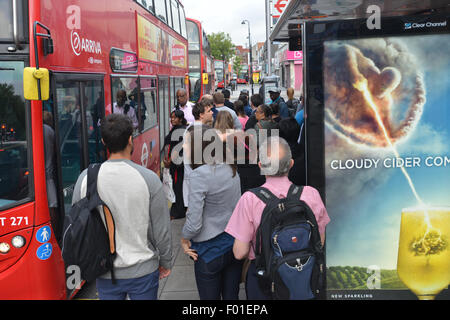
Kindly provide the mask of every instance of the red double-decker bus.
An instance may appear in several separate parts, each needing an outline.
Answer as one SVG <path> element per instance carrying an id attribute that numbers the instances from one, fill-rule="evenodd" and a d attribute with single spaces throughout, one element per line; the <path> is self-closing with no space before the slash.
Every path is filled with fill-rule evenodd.
<path id="1" fill-rule="evenodd" d="M 214 60 L 211 54 L 211 47 L 207 35 L 202 26 L 201 22 L 187 17 L 186 21 L 188 37 L 189 47 L 189 101 L 196 102 L 205 94 L 212 94 L 215 87 L 215 79 Z"/>
<path id="2" fill-rule="evenodd" d="M 61 257 L 60 243 L 63 218 L 70 208 L 74 185 L 80 172 L 90 164 L 104 161 L 106 157 L 99 130 L 100 119 L 115 111 L 118 95 L 126 95 L 126 104 L 135 111 L 129 113 L 135 126 L 133 161 L 159 173 L 163 139 L 169 131 L 170 108 L 175 104 L 176 89 L 184 88 L 188 70 L 187 35 L 184 8 L 178 0 L 0 0 L 2 11 L 0 22 L 0 270 L 0 299 L 63 299 L 72 295 L 74 286 L 65 287 L 70 277 L 76 278 L 76 270 L 66 267 Z M 27 67 L 36 67 L 31 71 L 40 87 L 38 96 L 29 101 L 24 99 L 30 87 Z"/>
<path id="3" fill-rule="evenodd" d="M 214 66 L 215 70 L 217 87 L 216 89 L 223 89 L 229 86 L 232 75 L 231 76 L 230 70 L 231 66 L 223 61 L 224 60 L 219 60 L 215 59 L 214 62 Z M 225 86 L 224 84 L 225 81 Z"/>

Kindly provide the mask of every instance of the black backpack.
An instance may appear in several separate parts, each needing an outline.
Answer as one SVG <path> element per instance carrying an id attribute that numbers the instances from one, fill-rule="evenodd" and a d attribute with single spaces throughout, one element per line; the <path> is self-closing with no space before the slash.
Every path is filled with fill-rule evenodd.
<path id="1" fill-rule="evenodd" d="M 289 116 L 291 117 L 295 117 L 297 109 L 299 102 L 299 100 L 295 99 L 289 100 L 286 103 L 288 107 L 289 112 Z"/>
<path id="2" fill-rule="evenodd" d="M 318 298 L 322 292 L 325 283 L 324 278 L 324 253 L 321 243 L 317 222 L 311 209 L 300 197 L 303 190 L 302 186 L 291 185 L 287 197 L 280 199 L 271 193 L 268 189 L 261 187 L 250 190 L 263 201 L 266 205 L 261 218 L 261 222 L 257 230 L 255 252 L 256 257 L 255 264 L 259 286 L 266 295 L 271 295 L 273 299 L 290 300 L 304 300 Z"/>
<path id="3" fill-rule="evenodd" d="M 115 239 L 114 234 L 115 230 L 113 218 L 109 209 L 100 198 L 97 191 L 97 178 L 101 164 L 93 164 L 88 167 L 87 178 L 87 190 L 86 197 L 73 204 L 69 212 L 65 217 L 64 222 L 64 229 L 62 247 L 62 256 L 64 261 L 67 266 L 74 265 L 79 266 L 81 273 L 81 278 L 88 281 L 92 281 L 111 270 L 112 280 L 115 283 L 113 264 L 116 255 L 115 248 Z M 103 206 L 104 215 L 107 225 L 107 229 L 101 218 L 98 207 Z"/>

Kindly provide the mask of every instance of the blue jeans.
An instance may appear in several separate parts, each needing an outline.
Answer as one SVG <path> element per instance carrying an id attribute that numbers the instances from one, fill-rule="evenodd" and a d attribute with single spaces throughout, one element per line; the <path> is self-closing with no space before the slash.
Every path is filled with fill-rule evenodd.
<path id="1" fill-rule="evenodd" d="M 128 295 L 131 300 L 157 300 L 157 296 L 159 285 L 159 269 L 150 274 L 139 278 L 127 279 L 116 279 L 116 284 L 112 284 L 111 279 L 104 279 L 98 278 L 96 281 L 97 289 L 100 300 L 125 300 L 127 295 Z"/>
<path id="2" fill-rule="evenodd" d="M 208 263 L 206 263 L 199 257 L 194 267 L 196 282 L 199 294 L 201 300 L 238 300 L 239 294 L 239 286 L 242 269 L 242 265 L 243 261 L 235 260 L 232 250 L 231 250 Z"/>

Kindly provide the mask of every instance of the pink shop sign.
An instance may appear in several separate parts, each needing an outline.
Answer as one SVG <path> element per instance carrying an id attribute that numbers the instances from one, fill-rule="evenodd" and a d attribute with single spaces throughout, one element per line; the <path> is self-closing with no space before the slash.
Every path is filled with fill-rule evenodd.
<path id="1" fill-rule="evenodd" d="M 303 58 L 303 52 L 301 51 L 288 51 L 287 49 L 286 54 L 286 60 L 302 60 Z"/>

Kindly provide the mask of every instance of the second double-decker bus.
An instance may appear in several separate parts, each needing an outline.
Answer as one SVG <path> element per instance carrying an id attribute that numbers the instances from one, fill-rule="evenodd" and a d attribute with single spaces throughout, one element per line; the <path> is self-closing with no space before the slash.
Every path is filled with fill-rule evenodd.
<path id="1" fill-rule="evenodd" d="M 205 94 L 211 94 L 215 87 L 214 61 L 211 54 L 211 47 L 207 35 L 202 26 L 201 22 L 187 17 L 186 21 L 188 37 L 189 55 L 189 101 L 196 102 Z"/>
<path id="2" fill-rule="evenodd" d="M 240 84 L 248 84 L 249 78 L 248 73 L 249 75 L 249 68 L 247 64 L 242 64 L 241 66 L 241 70 L 238 75 L 237 79 L 237 83 Z"/>
<path id="3" fill-rule="evenodd" d="M 61 256 L 60 244 L 63 219 L 70 208 L 74 185 L 80 173 L 91 163 L 103 162 L 107 156 L 101 141 L 99 126 L 102 118 L 116 111 L 119 96 L 124 99 L 135 127 L 133 161 L 159 173 L 162 143 L 169 130 L 170 109 L 175 103 L 176 89 L 184 88 L 187 75 L 187 36 L 184 8 L 178 0 L 0 0 L 3 15 L 0 24 L 0 299 L 64 299 L 71 296 L 79 286 L 76 266 L 65 266 Z"/>
<path id="4" fill-rule="evenodd" d="M 214 60 L 214 65 L 215 73 L 217 77 L 216 79 L 217 89 L 223 89 L 229 86 L 230 81 L 231 77 L 231 74 L 229 70 L 230 69 L 230 65 L 226 64 L 223 60 L 216 60 L 218 59 Z"/>

